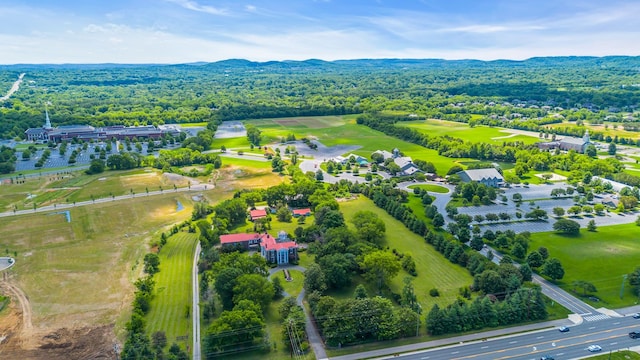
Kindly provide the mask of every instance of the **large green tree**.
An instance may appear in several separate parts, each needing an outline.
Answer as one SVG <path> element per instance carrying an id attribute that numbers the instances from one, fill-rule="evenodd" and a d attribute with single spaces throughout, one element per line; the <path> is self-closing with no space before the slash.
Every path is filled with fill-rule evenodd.
<path id="1" fill-rule="evenodd" d="M 554 258 L 550 258 L 544 263 L 542 270 L 542 274 L 548 277 L 554 281 L 562 279 L 564 276 L 565 272 L 559 260 Z"/>
<path id="2" fill-rule="evenodd" d="M 244 274 L 236 279 L 233 289 L 233 302 L 236 304 L 243 300 L 247 300 L 252 301 L 259 305 L 264 312 L 273 298 L 275 293 L 273 286 L 264 276 L 257 274 Z"/>
<path id="3" fill-rule="evenodd" d="M 366 254 L 360 263 L 360 267 L 364 273 L 364 276 L 370 281 L 375 282 L 379 291 L 381 291 L 383 286 L 385 286 L 390 279 L 397 275 L 401 268 L 400 262 L 394 254 L 381 250 Z"/>

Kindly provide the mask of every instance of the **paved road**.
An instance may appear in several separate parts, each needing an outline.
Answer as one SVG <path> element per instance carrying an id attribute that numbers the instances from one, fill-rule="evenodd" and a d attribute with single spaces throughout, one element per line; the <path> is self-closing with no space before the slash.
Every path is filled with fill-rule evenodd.
<path id="1" fill-rule="evenodd" d="M 192 304 L 193 332 L 192 336 L 193 340 L 193 360 L 201 360 L 201 341 L 200 320 L 199 297 L 198 265 L 198 262 L 201 250 L 200 242 L 198 242 L 195 250 L 193 262 L 192 275 Z"/>
<path id="2" fill-rule="evenodd" d="M 0 101 L 5 101 L 9 99 L 13 94 L 14 93 L 19 90 L 20 85 L 22 82 L 25 75 L 25 73 L 21 73 L 19 76 L 18 80 L 15 82 L 7 93 L 7 94 L 1 97 L 0 96 Z"/>
<path id="3" fill-rule="evenodd" d="M 563 306 L 573 313 L 581 316 L 588 320 L 594 318 L 600 319 L 608 317 L 597 310 L 590 305 L 586 303 L 560 288 L 537 274 L 532 274 L 532 282 L 533 282 L 541 286 L 541 290 L 543 294 L 559 304 Z M 479 252 L 487 257 L 488 250 L 493 252 L 494 256 L 492 261 L 498 265 L 502 256 L 498 251 L 488 246 L 486 246 Z M 516 262 L 514 266 L 520 266 Z M 609 313 L 614 314 L 614 312 Z"/>
<path id="4" fill-rule="evenodd" d="M 324 344 L 314 321 L 313 321 L 309 310 L 304 306 L 303 301 L 305 295 L 305 291 L 303 288 L 296 298 L 297 304 L 302 307 L 305 314 L 305 328 L 309 343 L 315 354 L 316 359 L 323 360 L 328 358 L 324 346 Z M 279 266 L 269 270 L 269 277 L 283 269 L 296 270 L 304 273 L 307 269 L 297 265 L 289 265 L 287 266 Z M 290 296 L 286 292 L 284 296 Z"/>
<path id="5" fill-rule="evenodd" d="M 34 209 L 24 210 L 20 210 L 15 212 L 11 211 L 0 213 L 0 217 L 16 216 L 51 211 L 57 211 L 82 206 L 119 201 L 125 201 L 134 198 L 138 198 L 181 192 L 212 190 L 215 186 L 208 184 L 197 184 L 190 187 L 179 188 L 162 191 L 151 191 L 148 193 L 139 193 L 96 199 L 93 201 L 90 200 L 79 202 L 72 204 L 63 203 L 63 204 L 50 205 Z"/>
<path id="6" fill-rule="evenodd" d="M 597 323 L 587 323 L 572 327 L 569 332 L 562 333 L 555 329 L 551 329 L 485 340 L 480 339 L 472 342 L 453 345 L 431 350 L 422 351 L 394 357 L 396 359 L 410 360 L 457 359 L 491 360 L 498 359 L 538 359 L 544 355 L 550 355 L 558 359 L 574 359 L 593 355 L 587 349 L 588 345 L 600 344 L 603 353 L 640 346 L 640 340 L 628 338 L 628 332 L 640 330 L 640 321 L 629 317 L 604 320 Z"/>

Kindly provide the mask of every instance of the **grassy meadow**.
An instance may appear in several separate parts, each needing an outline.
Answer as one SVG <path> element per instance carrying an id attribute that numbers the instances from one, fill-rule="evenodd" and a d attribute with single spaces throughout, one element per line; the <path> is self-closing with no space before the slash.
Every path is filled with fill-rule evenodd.
<path id="1" fill-rule="evenodd" d="M 34 326 L 41 324 L 58 328 L 117 323 L 116 329 L 121 329 L 128 318 L 133 291 L 133 281 L 140 276 L 143 255 L 148 251 L 148 243 L 166 226 L 190 218 L 192 202 L 188 195 L 178 194 L 167 194 L 153 197 L 133 199 L 129 201 L 99 204 L 70 209 L 71 219 L 69 224 L 63 214 L 47 213 L 2 218 L 0 230 L 3 234 L 0 244 L 0 248 L 12 254 L 17 253 L 16 264 L 10 271 L 31 302 Z M 178 213 L 175 204 L 179 200 L 186 208 Z"/>
<path id="2" fill-rule="evenodd" d="M 418 300 L 426 313 L 435 304 L 442 306 L 452 303 L 457 297 L 459 288 L 472 284 L 472 278 L 466 269 L 451 263 L 440 254 L 430 245 L 426 244 L 423 238 L 411 232 L 400 222 L 389 215 L 383 210 L 375 206 L 371 200 L 361 196 L 356 200 L 339 203 L 347 223 L 357 211 L 366 210 L 376 213 L 386 224 L 386 245 L 391 249 L 395 249 L 399 252 L 411 254 L 415 261 L 418 276 L 414 278 L 413 284 Z M 391 281 L 391 289 L 397 293 L 402 293 L 403 278 L 410 275 L 402 271 Z M 441 296 L 434 298 L 429 296 L 428 291 L 433 288 L 437 288 Z M 367 289 L 373 294 L 375 289 Z M 354 291 L 350 288 L 349 296 Z"/>
<path id="3" fill-rule="evenodd" d="M 452 165 L 457 164 L 464 166 L 463 162 L 474 162 L 478 160 L 465 158 L 453 159 L 442 156 L 435 150 L 429 149 L 388 136 L 380 132 L 361 125 L 357 125 L 355 121 L 356 115 L 348 115 L 344 116 L 327 116 L 274 119 L 258 119 L 245 121 L 245 124 L 256 125 L 262 132 L 262 145 L 278 142 L 292 132 L 299 139 L 304 137 L 317 139 L 327 146 L 347 145 L 360 146 L 354 153 L 369 158 L 372 152 L 379 150 L 386 150 L 390 151 L 394 148 L 398 148 L 407 156 L 432 162 L 440 174 L 445 174 Z M 218 148 L 223 145 L 230 149 L 241 150 L 258 154 L 262 154 L 262 150 L 250 149 L 250 145 L 246 137 L 226 139 L 214 139 L 213 148 Z M 505 136 L 509 134 L 500 133 Z"/>
<path id="4" fill-rule="evenodd" d="M 176 342 L 184 349 L 186 344 L 192 344 L 192 316 L 186 316 L 187 308 L 191 311 L 192 298 L 191 293 L 191 273 L 195 248 L 197 241 L 197 234 L 182 232 L 167 238 L 167 243 L 161 250 L 159 254 L 160 260 L 160 272 L 154 275 L 155 284 L 154 297 L 151 303 L 151 309 L 147 316 L 147 333 L 152 334 L 156 331 L 164 331 L 169 344 Z M 188 341 L 177 341 L 176 337 L 188 335 Z"/>
<path id="5" fill-rule="evenodd" d="M 519 141 L 527 144 L 531 144 L 541 141 L 537 138 L 524 135 L 515 135 L 504 129 L 484 126 L 469 127 L 469 124 L 450 121 L 433 119 L 428 120 L 404 122 L 397 123 L 397 126 L 404 126 L 412 128 L 424 133 L 435 136 L 449 136 L 462 139 L 467 141 L 474 142 L 499 143 Z"/>
<path id="6" fill-rule="evenodd" d="M 617 308 L 634 305 L 640 300 L 636 294 L 634 295 L 628 283 L 625 284 L 622 300 L 620 296 L 623 275 L 630 273 L 639 265 L 638 260 L 640 256 L 640 244 L 637 240 L 638 225 L 632 224 L 598 227 L 597 232 L 589 232 L 582 228 L 579 236 L 567 236 L 549 232 L 532 234 L 531 249 L 536 249 L 541 246 L 547 247 L 551 257 L 558 258 L 562 264 L 566 274 L 563 279 L 559 281 L 559 285 L 566 290 L 571 291 L 573 281 L 580 280 L 587 281 L 595 285 L 598 291 L 592 295 L 601 298 L 599 302 L 586 301 L 596 307 Z"/>

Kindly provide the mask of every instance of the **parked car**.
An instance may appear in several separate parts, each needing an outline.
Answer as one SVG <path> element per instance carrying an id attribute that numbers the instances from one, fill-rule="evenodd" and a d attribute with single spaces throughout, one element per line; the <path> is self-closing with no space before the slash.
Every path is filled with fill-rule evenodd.
<path id="1" fill-rule="evenodd" d="M 597 345 L 590 345 L 587 349 L 589 350 L 587 351 L 594 352 L 598 352 L 602 350 L 601 346 Z"/>
<path id="2" fill-rule="evenodd" d="M 632 331 L 634 332 L 629 332 L 629 334 L 628 334 L 630 338 L 635 339 L 640 338 L 640 332 Z"/>
<path id="3" fill-rule="evenodd" d="M 557 329 L 561 332 L 569 332 L 570 330 L 571 329 L 565 326 L 563 326 Z"/>
<path id="4" fill-rule="evenodd" d="M 635 319 L 640 319 L 640 313 L 636 313 L 631 316 Z"/>

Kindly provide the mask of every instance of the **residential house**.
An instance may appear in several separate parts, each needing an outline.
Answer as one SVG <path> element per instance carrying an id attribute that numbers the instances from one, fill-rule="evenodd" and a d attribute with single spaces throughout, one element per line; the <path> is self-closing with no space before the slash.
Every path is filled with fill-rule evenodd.
<path id="1" fill-rule="evenodd" d="M 399 149 L 395 148 L 392 153 L 385 150 L 377 150 L 373 153 L 381 154 L 384 160 L 393 159 L 393 162 L 400 167 L 400 172 L 396 175 L 412 175 L 421 170 L 413 163 L 413 162 L 411 157 L 404 157 L 400 155 Z"/>
<path id="2" fill-rule="evenodd" d="M 309 208 L 306 208 L 302 209 L 296 209 L 292 210 L 292 215 L 295 217 L 305 216 L 310 216 L 311 214 L 311 209 Z"/>
<path id="3" fill-rule="evenodd" d="M 250 221 L 254 221 L 259 219 L 267 217 L 267 211 L 264 209 L 258 209 L 254 210 L 250 210 Z"/>

